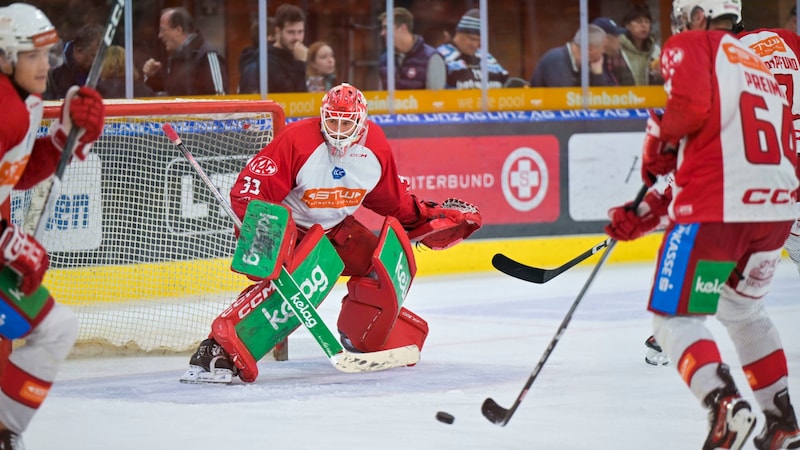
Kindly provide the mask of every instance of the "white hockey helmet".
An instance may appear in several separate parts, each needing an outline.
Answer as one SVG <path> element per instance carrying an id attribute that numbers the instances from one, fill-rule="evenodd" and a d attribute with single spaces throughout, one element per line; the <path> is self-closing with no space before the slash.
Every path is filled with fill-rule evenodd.
<path id="1" fill-rule="evenodd" d="M 731 16 L 734 24 L 741 23 L 742 14 L 741 16 L 742 7 L 741 0 L 674 0 L 672 11 L 672 33 L 676 34 L 687 29 L 688 25 L 691 21 L 692 14 L 699 10 L 703 13 L 707 20 L 711 20 L 725 16 Z"/>
<path id="2" fill-rule="evenodd" d="M 321 120 L 321 131 L 333 157 L 342 158 L 349 148 L 360 140 L 366 131 L 367 119 L 367 102 L 362 92 L 353 86 L 343 83 L 334 87 L 324 96 L 320 110 Z"/>
<path id="3" fill-rule="evenodd" d="M 11 63 L 16 63 L 18 52 L 30 51 L 50 46 L 58 42 L 58 36 L 55 28 L 43 12 L 34 6 L 22 3 L 15 3 L 5 7 L 0 7 L 0 50 Z"/>

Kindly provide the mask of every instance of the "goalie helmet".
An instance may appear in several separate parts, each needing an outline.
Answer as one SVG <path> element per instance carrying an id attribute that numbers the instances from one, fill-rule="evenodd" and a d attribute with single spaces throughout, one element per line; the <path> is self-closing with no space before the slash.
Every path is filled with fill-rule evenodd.
<path id="1" fill-rule="evenodd" d="M 686 30 L 691 22 L 692 15 L 697 11 L 701 11 L 707 20 L 711 20 L 730 15 L 735 25 L 741 23 L 741 11 L 742 9 L 741 0 L 674 0 L 673 4 L 672 19 L 672 33 L 676 34 Z"/>
<path id="2" fill-rule="evenodd" d="M 359 141 L 366 131 L 367 115 L 367 103 L 364 96 L 360 90 L 346 83 L 343 83 L 332 88 L 323 98 L 320 110 L 321 118 L 321 131 L 333 157 L 339 158 L 343 157 L 349 148 Z"/>
<path id="3" fill-rule="evenodd" d="M 58 42 L 58 35 L 53 25 L 42 11 L 31 5 L 20 3 L 15 3 L 5 7 L 0 7 L 0 52 L 12 63 L 16 63 L 18 52 L 31 51 L 48 47 Z"/>

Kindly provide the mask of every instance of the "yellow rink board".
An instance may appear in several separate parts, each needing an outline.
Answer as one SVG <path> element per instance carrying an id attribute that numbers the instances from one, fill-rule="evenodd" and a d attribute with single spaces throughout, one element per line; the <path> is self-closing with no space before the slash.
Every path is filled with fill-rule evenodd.
<path id="1" fill-rule="evenodd" d="M 230 259 L 214 259 L 178 262 L 140 264 L 72 269 L 55 269 L 48 271 L 44 284 L 58 301 L 71 306 L 90 304 L 106 304 L 157 299 L 168 297 L 173 298 L 238 292 L 251 283 L 245 276 L 230 272 Z M 483 272 L 493 271 L 491 260 L 494 254 L 502 253 L 521 262 L 539 267 L 557 267 L 606 239 L 604 235 L 588 236 L 571 236 L 550 238 L 500 239 L 467 241 L 445 251 L 435 251 L 420 247 L 414 250 L 419 276 Z M 618 244 L 609 259 L 609 263 L 653 261 L 662 234 L 654 234 L 632 242 L 623 242 Z M 594 265 L 600 256 L 596 255 L 584 261 L 584 265 Z M 199 278 L 191 274 L 203 274 Z"/>

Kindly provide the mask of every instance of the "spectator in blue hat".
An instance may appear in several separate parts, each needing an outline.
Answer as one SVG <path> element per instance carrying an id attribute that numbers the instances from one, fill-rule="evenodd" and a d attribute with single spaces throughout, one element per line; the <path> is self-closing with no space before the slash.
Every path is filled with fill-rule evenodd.
<path id="1" fill-rule="evenodd" d="M 446 83 L 446 89 L 469 89 L 481 87 L 481 72 L 480 67 L 481 59 L 485 59 L 488 71 L 488 78 L 487 83 L 489 88 L 495 88 L 504 87 L 510 75 L 486 49 L 480 49 L 480 41 L 481 23 L 478 9 L 471 9 L 462 16 L 456 27 L 455 33 L 451 41 L 441 45 L 436 49 L 444 58 L 447 72 Z"/>
<path id="2" fill-rule="evenodd" d="M 620 36 L 626 32 L 626 29 L 617 25 L 615 21 L 606 17 L 598 17 L 591 23 L 601 28 L 606 32 L 606 40 L 603 53 L 603 66 L 605 70 L 613 79 L 615 85 L 619 84 L 614 74 L 614 61 L 619 55 L 621 47 Z"/>

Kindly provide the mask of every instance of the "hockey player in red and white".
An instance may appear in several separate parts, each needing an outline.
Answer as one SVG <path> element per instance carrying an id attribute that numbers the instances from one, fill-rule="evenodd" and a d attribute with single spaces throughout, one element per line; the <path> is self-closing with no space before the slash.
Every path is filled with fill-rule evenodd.
<path id="1" fill-rule="evenodd" d="M 740 30 L 742 24 L 737 24 L 734 29 L 739 39 L 761 58 L 784 90 L 790 105 L 794 124 L 796 141 L 800 141 L 800 88 L 800 51 L 800 36 L 791 31 L 782 28 L 745 31 Z M 784 247 L 792 261 L 796 264 L 800 273 L 800 217 L 794 224 Z M 652 336 L 646 340 L 645 344 L 648 349 L 644 360 L 652 365 L 667 364 L 668 359 Z M 705 29 L 706 17 L 702 10 L 698 10 L 689 17 L 691 29 Z M 795 149 L 800 153 L 800 142 L 797 142 Z"/>
<path id="2" fill-rule="evenodd" d="M 709 1 L 678 0 L 673 3 L 674 34 L 663 46 L 661 63 L 668 100 L 659 124 L 658 133 L 649 134 L 643 149 L 642 179 L 650 185 L 653 177 L 673 173 L 674 181 L 666 196 L 651 191 L 636 212 L 622 206 L 610 209 L 611 222 L 605 230 L 617 240 L 633 240 L 656 228 L 665 214 L 669 219 L 659 252 L 648 308 L 654 315 L 654 334 L 691 391 L 709 411 L 710 430 L 702 449 L 741 449 L 755 427 L 756 417 L 750 404 L 742 398 L 704 320 L 712 314 L 727 328 L 756 400 L 766 416 L 766 424 L 753 443 L 761 450 L 800 447 L 800 433 L 788 392 L 788 373 L 785 353 L 777 330 L 761 304 L 780 260 L 782 247 L 796 218 L 795 192 L 799 184 L 795 171 L 797 160 L 791 110 L 783 90 L 765 63 L 731 32 L 741 20 L 741 2 L 726 0 Z"/>
<path id="3" fill-rule="evenodd" d="M 83 160 L 102 130 L 104 115 L 102 99 L 94 90 L 74 87 L 65 101 L 60 122 L 53 127 L 51 136 L 36 138 L 43 113 L 42 94 L 46 89 L 50 49 L 59 40 L 56 31 L 46 16 L 39 9 L 26 4 L 16 3 L 0 8 L 0 124 L 0 246 L 0 269 L 10 268 L 19 279 L 18 289 L 0 290 L 0 339 L 5 343 L 24 337 L 24 345 L 0 357 L 3 361 L 0 377 L 0 450 L 24 449 L 20 437 L 47 395 L 60 365 L 71 349 L 77 336 L 77 321 L 71 310 L 46 295 L 35 308 L 21 303 L 31 301 L 38 289 L 49 266 L 47 252 L 36 239 L 11 222 L 9 203 L 12 189 L 29 189 L 54 173 L 71 126 L 81 128 L 74 156 Z"/>
<path id="4" fill-rule="evenodd" d="M 370 352 L 415 345 L 421 350 L 428 333 L 428 323 L 405 307 L 399 307 L 395 289 L 386 269 L 376 270 L 373 255 L 382 244 L 378 236 L 352 215 L 362 206 L 382 216 L 395 218 L 407 232 L 397 236 L 408 244 L 409 238 L 435 250 L 451 247 L 469 236 L 481 226 L 482 218 L 476 207 L 456 199 L 449 199 L 439 204 L 419 199 L 409 191 L 408 186 L 399 176 L 391 147 L 382 129 L 367 117 L 367 103 L 361 91 L 345 83 L 332 88 L 323 98 L 319 117 L 306 119 L 290 124 L 253 158 L 241 172 L 231 190 L 231 207 L 243 219 L 249 201 L 258 200 L 281 204 L 290 210 L 295 228 L 287 232 L 298 248 L 312 226 L 320 225 L 344 263 L 343 276 L 349 277 L 337 324 L 343 346 L 351 352 Z M 209 338 L 202 343 L 190 360 L 190 368 L 181 380 L 185 382 L 202 382 L 204 372 L 229 368 L 245 382 L 254 382 L 259 371 L 254 362 L 239 357 L 231 359 L 239 344 L 234 333 L 224 333 L 215 325 Z"/>
<path id="5" fill-rule="evenodd" d="M 791 108 L 795 130 L 795 139 L 800 143 L 800 37 L 792 31 L 781 28 L 774 29 L 759 29 L 751 31 L 743 31 L 739 33 L 739 39 L 751 48 L 754 52 L 760 56 L 785 91 Z M 796 264 L 800 273 L 800 213 L 797 218 L 784 247 L 792 261 Z M 800 144 L 795 149 L 800 152 Z"/>

